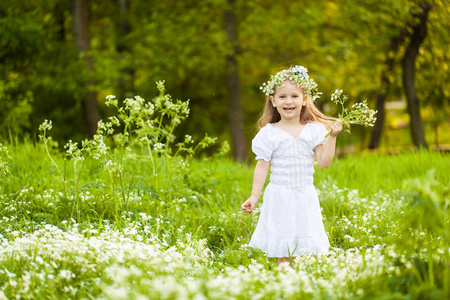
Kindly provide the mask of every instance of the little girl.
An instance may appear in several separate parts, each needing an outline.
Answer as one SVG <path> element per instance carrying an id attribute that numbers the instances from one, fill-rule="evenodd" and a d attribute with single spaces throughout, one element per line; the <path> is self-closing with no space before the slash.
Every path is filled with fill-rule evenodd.
<path id="1" fill-rule="evenodd" d="M 313 184 L 313 160 L 315 156 L 320 167 L 327 168 L 331 163 L 335 153 L 336 137 L 342 129 L 341 120 L 328 117 L 319 111 L 313 102 L 321 94 L 317 90 L 317 84 L 308 76 L 306 67 L 297 66 L 281 71 L 261 86 L 267 97 L 263 113 L 258 123 L 260 130 L 253 140 L 252 149 L 258 161 L 254 173 L 252 193 L 250 198 L 243 203 L 241 207 L 244 212 L 253 213 L 271 164 L 271 174 L 270 181 L 265 190 L 259 220 L 250 242 L 249 246 L 263 250 L 270 257 L 278 257 L 277 265 L 289 261 L 289 257 L 326 251 L 330 245 L 324 229 L 318 197 Z M 332 134 L 325 138 L 330 129 Z"/>

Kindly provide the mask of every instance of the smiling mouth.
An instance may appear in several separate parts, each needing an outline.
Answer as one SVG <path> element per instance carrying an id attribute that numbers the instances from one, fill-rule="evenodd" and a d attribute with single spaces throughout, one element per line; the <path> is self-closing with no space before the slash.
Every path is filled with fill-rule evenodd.
<path id="1" fill-rule="evenodd" d="M 287 107 L 283 109 L 286 111 L 292 111 L 296 108 L 294 107 Z"/>

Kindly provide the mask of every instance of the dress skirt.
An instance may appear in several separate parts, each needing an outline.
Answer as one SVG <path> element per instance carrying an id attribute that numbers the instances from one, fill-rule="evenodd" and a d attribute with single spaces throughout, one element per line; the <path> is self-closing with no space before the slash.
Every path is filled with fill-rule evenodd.
<path id="1" fill-rule="evenodd" d="M 292 257 L 328 251 L 330 245 L 323 224 L 321 211 L 317 193 L 315 187 L 311 184 L 306 185 L 302 190 L 294 189 L 287 186 L 275 184 L 271 182 L 267 186 L 264 193 L 262 206 L 258 222 L 255 230 L 249 243 L 250 247 L 260 249 L 269 257 Z"/>

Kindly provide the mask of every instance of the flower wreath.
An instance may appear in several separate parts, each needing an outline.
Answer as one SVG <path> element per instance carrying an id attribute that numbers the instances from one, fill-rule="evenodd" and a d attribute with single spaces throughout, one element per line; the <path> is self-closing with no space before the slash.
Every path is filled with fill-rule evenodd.
<path id="1" fill-rule="evenodd" d="M 267 96 L 271 95 L 275 93 L 274 88 L 276 86 L 280 86 L 285 80 L 289 80 L 293 83 L 297 84 L 298 87 L 304 89 L 304 90 L 310 101 L 315 101 L 315 99 L 319 98 L 322 93 L 318 91 L 317 84 L 313 79 L 309 78 L 308 71 L 305 67 L 301 66 L 294 66 L 289 69 L 280 71 L 275 75 L 271 75 L 269 81 L 262 84 L 260 88 Z"/>

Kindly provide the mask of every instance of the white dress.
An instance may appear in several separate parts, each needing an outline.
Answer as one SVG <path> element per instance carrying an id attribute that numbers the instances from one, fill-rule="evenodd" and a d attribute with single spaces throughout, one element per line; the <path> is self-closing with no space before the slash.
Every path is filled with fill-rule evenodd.
<path id="1" fill-rule="evenodd" d="M 322 221 L 322 216 L 317 193 L 313 184 L 313 175 L 314 171 L 313 160 L 315 147 L 326 142 L 325 136 L 328 131 L 321 123 L 307 123 L 298 136 L 294 138 L 288 133 L 269 124 L 262 128 L 252 141 L 252 150 L 256 155 L 256 159 L 262 159 L 271 163 L 270 182 L 264 191 L 263 202 L 257 226 L 249 243 L 250 247 L 261 249 L 269 257 L 289 257 L 327 251 L 330 245 Z"/>

